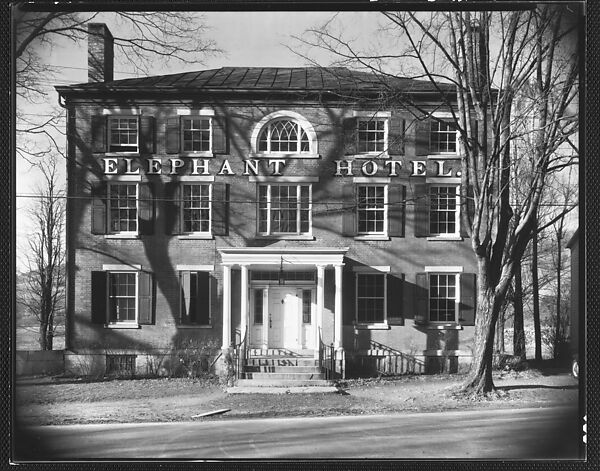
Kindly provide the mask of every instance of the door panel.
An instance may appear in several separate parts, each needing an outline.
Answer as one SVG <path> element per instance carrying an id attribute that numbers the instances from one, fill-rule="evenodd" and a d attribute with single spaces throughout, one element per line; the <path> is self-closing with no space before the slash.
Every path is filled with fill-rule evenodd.
<path id="1" fill-rule="evenodd" d="M 268 344 L 270 348 L 295 348 L 299 347 L 299 331 L 298 327 L 299 321 L 298 317 L 299 313 L 298 297 L 294 288 L 274 288 L 269 290 L 268 315 Z"/>

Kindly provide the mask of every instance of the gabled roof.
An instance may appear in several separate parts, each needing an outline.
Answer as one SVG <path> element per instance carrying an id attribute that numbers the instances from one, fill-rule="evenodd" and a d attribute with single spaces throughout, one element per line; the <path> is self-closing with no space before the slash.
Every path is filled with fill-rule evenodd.
<path id="1" fill-rule="evenodd" d="M 341 67 L 321 68 L 317 67 L 297 68 L 223 67 L 223 68 L 175 74 L 126 79 L 100 83 L 86 83 L 55 87 L 62 95 L 74 92 L 115 92 L 119 91 L 138 92 L 192 92 L 196 91 L 229 92 L 331 92 L 374 93 L 392 89 L 408 93 L 439 92 L 429 81 L 395 77 L 389 77 L 366 72 L 356 71 Z M 455 88 L 450 84 L 439 84 L 441 90 L 452 93 Z"/>

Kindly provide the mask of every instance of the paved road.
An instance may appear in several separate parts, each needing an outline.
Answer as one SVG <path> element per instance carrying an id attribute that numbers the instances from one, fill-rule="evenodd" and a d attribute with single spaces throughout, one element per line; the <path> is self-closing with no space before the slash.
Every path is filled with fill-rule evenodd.
<path id="1" fill-rule="evenodd" d="M 43 460 L 155 458 L 185 459 L 218 459 L 247 458 L 251 459 L 286 458 L 306 459 L 323 458 L 420 458 L 545 459 L 578 458 L 578 428 L 576 407 L 520 409 L 398 414 L 394 415 L 272 419 L 220 420 L 177 423 L 103 424 L 35 427 L 17 435 L 17 460 L 39 459 Z"/>

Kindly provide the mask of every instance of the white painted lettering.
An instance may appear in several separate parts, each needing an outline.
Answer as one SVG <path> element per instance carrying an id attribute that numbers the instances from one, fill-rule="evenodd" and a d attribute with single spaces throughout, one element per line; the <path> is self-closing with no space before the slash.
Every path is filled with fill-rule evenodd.
<path id="1" fill-rule="evenodd" d="M 148 160 L 148 169 L 147 174 L 161 174 L 161 160 L 159 159 L 152 158 Z"/>
<path id="2" fill-rule="evenodd" d="M 426 174 L 426 162 L 424 161 L 412 161 L 411 163 L 412 167 L 412 171 L 411 176 L 425 176 Z"/>
<path id="3" fill-rule="evenodd" d="M 368 160 L 362 164 L 361 170 L 364 176 L 372 176 L 376 174 L 378 170 L 378 166 L 377 163 L 371 160 Z M 370 166 L 370 170 L 368 169 Z"/>
<path id="4" fill-rule="evenodd" d="M 343 160 L 335 160 L 334 162 L 336 165 L 336 169 L 335 176 L 343 176 L 342 173 L 344 171 L 346 172 L 346 176 L 353 176 L 352 167 L 352 163 L 351 161 Z"/>
<path id="5" fill-rule="evenodd" d="M 103 158 L 104 164 L 104 174 L 117 174 L 118 169 L 117 166 L 117 159 L 115 158 Z"/>
<path id="6" fill-rule="evenodd" d="M 398 176 L 397 170 L 398 172 L 402 167 L 402 161 L 394 160 L 388 160 L 384 162 L 384 166 L 390 167 L 389 171 L 389 175 L 390 177 L 394 177 Z"/>
<path id="7" fill-rule="evenodd" d="M 254 177 L 258 174 L 258 167 L 259 161 L 255 159 L 251 160 L 244 160 L 244 165 L 245 171 L 244 169 L 243 175 L 248 176 L 251 172 Z"/>
<path id="8" fill-rule="evenodd" d="M 230 175 L 234 175 L 234 173 L 231 168 L 230 164 L 228 160 L 224 160 L 222 164 L 221 168 L 218 173 L 218 175 L 223 175 L 225 174 Z"/>
<path id="9" fill-rule="evenodd" d="M 448 177 L 452 176 L 452 172 L 451 168 L 447 173 L 444 173 L 444 166 L 446 161 L 444 160 L 438 160 L 437 162 L 436 160 L 437 168 L 437 176 L 442 177 Z"/>
<path id="10" fill-rule="evenodd" d="M 181 159 L 175 158 L 173 159 L 169 159 L 171 164 L 171 169 L 170 174 L 176 174 L 178 173 L 178 169 L 184 166 L 184 161 Z"/>
<path id="11" fill-rule="evenodd" d="M 129 158 L 125 158 L 126 165 L 126 169 L 125 174 L 133 174 L 135 175 L 140 173 L 140 171 L 139 167 L 134 170 L 132 169 L 132 165 L 133 159 Z"/>
<path id="12" fill-rule="evenodd" d="M 198 159 L 194 158 L 193 160 L 192 158 L 192 165 L 193 167 L 191 175 L 195 175 L 201 174 L 203 175 L 207 175 L 209 174 L 208 167 L 208 163 L 209 163 L 208 159 Z"/>
<path id="13" fill-rule="evenodd" d="M 273 165 L 273 171 L 271 175 L 275 176 L 279 176 L 282 175 L 281 172 L 281 165 L 285 166 L 285 160 L 281 159 L 269 159 L 268 162 L 268 166 Z"/>

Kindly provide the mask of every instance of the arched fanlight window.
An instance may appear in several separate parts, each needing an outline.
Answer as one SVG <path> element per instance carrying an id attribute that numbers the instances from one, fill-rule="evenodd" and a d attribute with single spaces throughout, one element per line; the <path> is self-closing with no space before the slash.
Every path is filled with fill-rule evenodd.
<path id="1" fill-rule="evenodd" d="M 297 120 L 291 119 L 279 119 L 268 123 L 262 130 L 259 136 L 258 143 L 258 152 L 272 153 L 285 152 L 295 153 L 310 152 L 310 142 L 307 133 Z"/>

